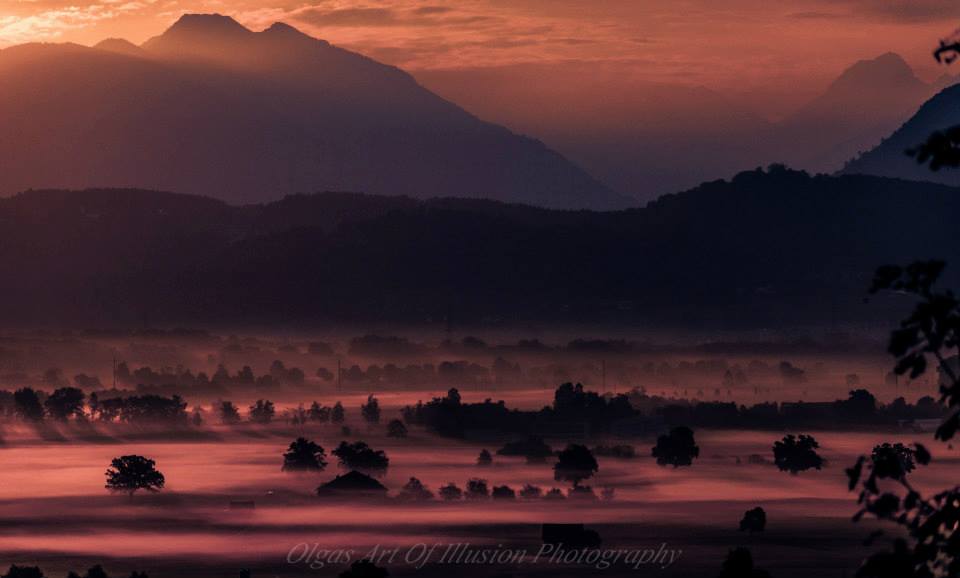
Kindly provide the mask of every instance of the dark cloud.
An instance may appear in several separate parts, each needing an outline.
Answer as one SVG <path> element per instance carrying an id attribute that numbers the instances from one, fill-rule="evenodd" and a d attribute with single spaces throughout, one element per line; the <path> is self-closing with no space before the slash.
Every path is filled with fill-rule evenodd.
<path id="1" fill-rule="evenodd" d="M 317 26 L 333 27 L 342 26 L 358 27 L 363 26 L 390 26 L 398 24 L 396 13 L 392 10 L 383 8 L 354 8 L 330 10 L 324 10 L 317 8 L 302 11 L 298 16 L 298 20 Z"/>
<path id="2" fill-rule="evenodd" d="M 441 6 L 424 6 L 414 10 L 413 12 L 418 15 L 431 15 L 447 13 L 452 11 L 452 8 Z"/>

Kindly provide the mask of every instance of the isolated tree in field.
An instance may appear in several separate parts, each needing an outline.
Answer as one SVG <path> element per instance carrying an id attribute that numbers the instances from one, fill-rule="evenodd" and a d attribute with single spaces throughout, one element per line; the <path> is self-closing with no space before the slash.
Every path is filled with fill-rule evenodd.
<path id="1" fill-rule="evenodd" d="M 387 469 L 390 461 L 384 451 L 371 449 L 366 442 L 360 441 L 349 443 L 342 441 L 332 454 L 338 457 L 341 465 L 347 468 L 370 472 L 376 475 L 382 475 Z"/>
<path id="2" fill-rule="evenodd" d="M 486 449 L 482 449 L 479 454 L 477 458 L 477 466 L 491 466 L 493 461 L 491 453 Z"/>
<path id="3" fill-rule="evenodd" d="M 585 446 L 577 444 L 571 444 L 557 454 L 558 461 L 554 464 L 554 480 L 559 481 L 570 481 L 576 488 L 580 482 L 593 476 L 599 469 L 598 463 L 590 450 Z"/>
<path id="4" fill-rule="evenodd" d="M 26 421 L 39 422 L 43 420 L 44 414 L 44 410 L 37 392 L 30 388 L 22 388 L 14 392 L 14 410 L 17 416 L 22 420 Z"/>
<path id="5" fill-rule="evenodd" d="M 11 565 L 8 571 L 2 578 L 45 578 L 45 576 L 39 567 L 33 566 L 34 567 Z"/>
<path id="6" fill-rule="evenodd" d="M 439 490 L 440 497 L 445 501 L 453 501 L 460 500 L 463 496 L 463 491 L 457 486 L 451 482 L 446 485 L 441 487 Z"/>
<path id="7" fill-rule="evenodd" d="M 349 569 L 339 574 L 339 578 L 389 578 L 389 573 L 387 569 L 379 567 L 368 559 L 354 561 Z"/>
<path id="8" fill-rule="evenodd" d="M 231 425 L 239 423 L 241 420 L 239 409 L 230 401 L 222 401 L 218 409 L 220 421 L 225 425 Z"/>
<path id="9" fill-rule="evenodd" d="M 85 394 L 79 388 L 71 387 L 64 387 L 56 390 L 44 401 L 44 406 L 48 415 L 53 419 L 60 421 L 66 421 L 72 417 L 82 417 L 84 408 Z"/>
<path id="10" fill-rule="evenodd" d="M 519 493 L 520 497 L 524 499 L 531 500 L 538 499 L 542 497 L 543 493 L 542 489 L 537 486 L 529 484 L 525 484 Z"/>
<path id="11" fill-rule="evenodd" d="M 770 575 L 766 570 L 756 569 L 750 550 L 743 548 L 737 548 L 730 551 L 722 566 L 719 578 L 770 578 Z"/>
<path id="12" fill-rule="evenodd" d="M 693 429 L 683 426 L 679 426 L 671 429 L 669 433 L 658 437 L 656 445 L 651 449 L 651 455 L 656 458 L 658 464 L 662 466 L 672 465 L 674 468 L 692 465 L 693 460 L 699 456 L 699 448 L 695 441 Z"/>
<path id="13" fill-rule="evenodd" d="M 468 480 L 464 497 L 468 500 L 483 500 L 489 498 L 489 490 L 487 480 L 476 478 Z"/>
<path id="14" fill-rule="evenodd" d="M 111 466 L 106 472 L 107 483 L 105 487 L 109 490 L 116 492 L 127 492 L 132 496 L 136 491 L 141 489 L 153 492 L 161 490 L 165 483 L 164 475 L 156 469 L 154 460 L 137 455 L 127 455 L 112 459 Z"/>
<path id="15" fill-rule="evenodd" d="M 251 422 L 259 424 L 269 424 L 273 419 L 275 415 L 275 408 L 272 401 L 260 399 L 249 407 L 249 417 Z"/>
<path id="16" fill-rule="evenodd" d="M 361 413 L 364 420 L 371 424 L 376 424 L 380 422 L 381 411 L 378 401 L 374 395 L 370 394 L 367 399 L 367 403 L 361 405 Z"/>
<path id="17" fill-rule="evenodd" d="M 824 459 L 815 452 L 819 447 L 818 442 L 811 436 L 802 434 L 798 436 L 791 434 L 786 436 L 780 441 L 775 442 L 773 447 L 774 463 L 781 471 L 787 471 L 793 474 L 811 469 L 820 470 L 824 463 Z"/>
<path id="18" fill-rule="evenodd" d="M 492 489 L 491 496 L 493 499 L 510 500 L 514 500 L 516 497 L 516 493 L 513 489 L 506 485 L 502 485 L 500 486 L 496 486 Z"/>
<path id="19" fill-rule="evenodd" d="M 284 471 L 319 471 L 324 469 L 327 464 L 324 448 L 314 442 L 302 437 L 298 437 L 295 441 L 290 444 L 288 450 L 284 454 L 284 459 L 282 469 Z"/>
<path id="20" fill-rule="evenodd" d="M 345 418 L 345 411 L 343 406 L 341 402 L 337 401 L 333 407 L 331 411 L 331 421 L 334 423 L 342 423 Z"/>
<path id="21" fill-rule="evenodd" d="M 411 477 L 398 494 L 397 498 L 406 501 L 423 501 L 433 499 L 433 494 L 418 478 Z"/>
<path id="22" fill-rule="evenodd" d="M 406 427 L 400 419 L 393 419 L 388 423 L 387 430 L 387 436 L 394 438 L 406 438 L 408 434 L 408 431 Z"/>
<path id="23" fill-rule="evenodd" d="M 743 517 L 740 522 L 739 527 L 739 531 L 746 531 L 750 533 L 761 532 L 765 530 L 767 517 L 764 509 L 760 507 L 756 507 L 745 512 Z"/>

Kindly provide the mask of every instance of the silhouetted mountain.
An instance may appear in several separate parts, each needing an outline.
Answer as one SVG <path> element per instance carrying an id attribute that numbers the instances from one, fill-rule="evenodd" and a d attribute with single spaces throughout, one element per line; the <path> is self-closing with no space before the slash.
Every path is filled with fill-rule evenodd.
<path id="1" fill-rule="evenodd" d="M 923 143 L 931 133 L 960 124 L 960 85 L 954 85 L 945 89 L 929 100 L 903 125 L 876 147 L 849 162 L 844 168 L 842 172 L 849 174 L 867 174 L 943 183 L 957 186 L 960 182 L 960 172 L 952 170 L 931 171 L 929 167 L 918 163 L 915 159 L 906 154 L 906 150 Z"/>
<path id="2" fill-rule="evenodd" d="M 630 206 L 633 200 L 616 194 L 540 142 L 482 121 L 421 87 L 405 72 L 310 37 L 279 23 L 255 33 L 229 18 L 216 15 L 186 15 L 161 35 L 137 47 L 120 40 L 110 40 L 91 48 L 68 44 L 25 44 L 0 51 L 0 154 L 5 160 L 0 176 L 0 194 L 10 194 L 29 188 L 136 187 L 206 194 L 232 202 L 260 202 L 278 199 L 290 192 L 332 189 L 425 197 L 449 195 L 490 198 L 561 208 L 606 208 Z"/>
<path id="3" fill-rule="evenodd" d="M 780 123 L 776 130 L 782 151 L 782 160 L 815 172 L 832 172 L 841 168 L 845 162 L 862 151 L 874 146 L 909 117 L 921 104 L 938 90 L 937 86 L 927 84 L 916 77 L 909 65 L 897 54 L 887 53 L 876 58 L 857 62 L 841 74 L 824 93 L 797 112 Z"/>
<path id="4" fill-rule="evenodd" d="M 0 289 L 0 315 L 9 324 L 78 324 L 102 326 L 147 323 L 170 324 L 314 325 L 371 321 L 442 324 L 450 314 L 458 324 L 575 323 L 695 326 L 771 326 L 889 319 L 883 308 L 907 306 L 897 299 L 877 298 L 869 307 L 862 302 L 876 266 L 932 257 L 960 264 L 960 190 L 946 186 L 864 176 L 829 177 L 778 169 L 750 172 L 662 198 L 642 209 L 603 213 L 556 211 L 480 200 L 440 199 L 425 201 L 337 193 L 290 197 L 276 203 L 238 207 L 199 197 L 140 191 L 34 191 L 0 201 L 0 266 L 10 274 Z M 960 265 L 951 266 L 949 283 L 960 281 Z"/>

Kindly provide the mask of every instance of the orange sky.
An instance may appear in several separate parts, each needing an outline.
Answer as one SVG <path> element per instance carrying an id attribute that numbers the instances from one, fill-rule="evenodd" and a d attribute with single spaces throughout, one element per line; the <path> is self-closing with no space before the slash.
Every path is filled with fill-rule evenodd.
<path id="1" fill-rule="evenodd" d="M 900 52 L 926 79 L 940 73 L 929 54 L 937 39 L 960 27 L 960 3 L 953 0 L 815 0 L 772 2 L 768 0 L 439 0 L 260 0 L 0 0 L 0 46 L 38 40 L 92 43 L 113 35 L 139 42 L 162 31 L 184 12 L 221 12 L 257 30 L 281 19 L 314 35 L 410 70 L 491 66 L 526 62 L 553 64 L 587 60 L 648 81 L 703 85 L 744 98 L 773 116 L 815 93 L 853 61 L 889 51 Z"/>

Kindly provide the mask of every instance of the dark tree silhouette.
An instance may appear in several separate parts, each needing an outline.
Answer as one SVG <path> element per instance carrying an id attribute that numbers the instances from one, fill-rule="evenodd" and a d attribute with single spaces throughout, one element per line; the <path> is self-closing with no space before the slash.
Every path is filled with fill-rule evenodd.
<path id="1" fill-rule="evenodd" d="M 370 472 L 381 476 L 387 469 L 390 461 L 384 451 L 371 449 L 366 442 L 360 441 L 349 443 L 342 441 L 332 454 L 338 457 L 341 465 L 346 468 Z"/>
<path id="2" fill-rule="evenodd" d="M 557 488 L 552 488 L 544 494 L 544 499 L 551 500 L 559 500 L 566 499 L 566 497 L 561 489 Z"/>
<path id="3" fill-rule="evenodd" d="M 19 418 L 25 421 L 39 422 L 43 420 L 44 414 L 44 410 L 37 392 L 30 388 L 23 388 L 17 390 L 14 394 L 14 411 Z"/>
<path id="4" fill-rule="evenodd" d="M 452 482 L 451 482 L 446 485 L 441 487 L 439 490 L 440 497 L 445 501 L 453 501 L 460 500 L 463 496 L 463 491 Z"/>
<path id="5" fill-rule="evenodd" d="M 34 567 L 11 565 L 8 571 L 2 578 L 45 578 L 45 576 L 39 567 L 33 566 Z"/>
<path id="6" fill-rule="evenodd" d="M 496 451 L 497 455 L 510 456 L 525 456 L 528 462 L 538 462 L 543 461 L 553 455 L 553 450 L 541 437 L 532 435 L 523 440 L 508 443 Z"/>
<path id="7" fill-rule="evenodd" d="M 367 399 L 367 403 L 361 405 L 361 413 L 364 420 L 371 424 L 376 424 L 380 422 L 381 413 L 378 401 L 374 395 L 370 394 Z"/>
<path id="8" fill-rule="evenodd" d="M 750 533 L 761 532 L 765 530 L 767 518 L 764 509 L 761 507 L 756 507 L 746 511 L 739 525 L 739 531 L 746 531 Z"/>
<path id="9" fill-rule="evenodd" d="M 275 415 L 275 409 L 274 405 L 271 401 L 262 399 L 257 401 L 249 407 L 249 417 L 251 422 L 261 424 L 269 424 L 273 419 Z"/>
<path id="10" fill-rule="evenodd" d="M 500 486 L 496 486 L 492 489 L 491 496 L 494 499 L 499 499 L 514 500 L 516 497 L 516 493 L 513 489 L 506 485 L 502 485 Z"/>
<path id="11" fill-rule="evenodd" d="M 96 565 L 87 570 L 87 571 L 82 577 L 78 574 L 72 571 L 68 574 L 67 578 L 109 578 L 108 575 L 102 567 L 101 565 Z"/>
<path id="12" fill-rule="evenodd" d="M 155 492 L 163 488 L 165 481 L 163 474 L 156 469 L 154 460 L 137 455 L 126 455 L 112 459 L 111 466 L 105 473 L 107 480 L 105 487 L 112 491 L 128 493 L 132 496 L 136 491 L 142 489 Z"/>
<path id="13" fill-rule="evenodd" d="M 398 494 L 398 499 L 409 501 L 423 501 L 433 499 L 433 494 L 418 478 L 411 477 Z"/>
<path id="14" fill-rule="evenodd" d="M 221 401 L 219 408 L 219 415 L 221 423 L 228 425 L 238 424 L 241 420 L 238 408 L 230 401 Z"/>
<path id="15" fill-rule="evenodd" d="M 890 550 L 874 554 L 865 561 L 857 575 L 863 578 L 902 576 L 918 578 L 960 575 L 960 551 L 955 530 L 960 523 L 960 485 L 926 497 L 909 482 L 909 474 L 918 466 L 927 466 L 931 460 L 931 454 L 924 445 L 916 444 L 911 448 L 898 444 L 882 444 L 875 447 L 869 457 L 863 455 L 847 472 L 850 490 L 859 489 L 857 520 L 868 514 L 904 527 L 910 540 L 897 539 Z M 906 267 L 888 266 L 877 269 L 871 292 L 892 291 L 914 297 L 916 302 L 913 310 L 891 334 L 888 350 L 896 359 L 894 373 L 918 378 L 927 371 L 932 359 L 940 374 L 940 403 L 947 407 L 947 415 L 935 433 L 935 438 L 945 442 L 954 438 L 960 425 L 960 349 L 960 302 L 951 290 L 940 290 L 935 286 L 945 266 L 941 261 L 914 262 Z"/>
<path id="16" fill-rule="evenodd" d="M 590 450 L 585 446 L 577 444 L 571 444 L 557 454 L 558 461 L 554 465 L 554 480 L 559 481 L 570 481 L 575 488 L 580 482 L 593 476 L 599 469 L 598 463 Z"/>
<path id="17" fill-rule="evenodd" d="M 354 561 L 349 569 L 339 574 L 339 578 L 388 578 L 390 574 L 387 569 L 376 566 L 371 560 L 363 559 Z"/>
<path id="18" fill-rule="evenodd" d="M 519 493 L 520 497 L 524 499 L 532 500 L 542 498 L 543 492 L 541 488 L 537 486 L 529 484 L 525 484 Z"/>
<path id="19" fill-rule="evenodd" d="M 66 421 L 72 417 L 83 417 L 85 395 L 82 390 L 74 387 L 64 387 L 56 390 L 44 401 L 44 406 L 48 415 L 53 419 L 60 421 Z"/>
<path id="20" fill-rule="evenodd" d="M 492 465 L 492 456 L 487 449 L 482 449 L 479 454 L 477 458 L 477 466 L 488 466 Z"/>
<path id="21" fill-rule="evenodd" d="M 406 438 L 408 434 L 407 428 L 400 419 L 393 419 L 388 423 L 387 430 L 387 436 L 394 438 Z"/>
<path id="22" fill-rule="evenodd" d="M 317 401 L 313 401 L 308 411 L 308 418 L 310 421 L 323 423 L 330 421 L 331 409 L 320 405 Z"/>
<path id="23" fill-rule="evenodd" d="M 773 447 L 774 463 L 781 471 L 788 471 L 793 474 L 811 469 L 820 470 L 824 463 L 823 458 L 817 454 L 816 450 L 819 446 L 818 442 L 811 436 L 802 434 L 798 436 L 791 434 L 786 436 L 780 441 L 775 442 Z"/>
<path id="24" fill-rule="evenodd" d="M 730 551 L 722 566 L 721 572 L 718 578 L 770 578 L 770 574 L 767 571 L 758 569 L 754 566 L 753 558 L 749 550 L 745 548 L 737 548 Z"/>
<path id="25" fill-rule="evenodd" d="M 699 447 L 695 444 L 694 433 L 689 427 L 679 426 L 671 429 L 669 433 L 658 437 L 656 445 L 651 450 L 651 455 L 656 458 L 658 464 L 662 466 L 672 465 L 673 467 L 690 466 L 695 458 L 699 457 Z"/>
<path id="26" fill-rule="evenodd" d="M 469 500 L 483 500 L 489 498 L 489 488 L 486 480 L 477 478 L 468 480 L 464 497 Z"/>
<path id="27" fill-rule="evenodd" d="M 289 445 L 288 451 L 284 453 L 284 459 L 282 467 L 282 471 L 319 471 L 324 469 L 327 465 L 325 452 L 323 447 L 303 437 L 299 437 Z"/>
<path id="28" fill-rule="evenodd" d="M 345 418 L 345 411 L 343 406 L 341 402 L 337 401 L 333 407 L 331 411 L 331 421 L 334 423 L 342 423 Z"/>

